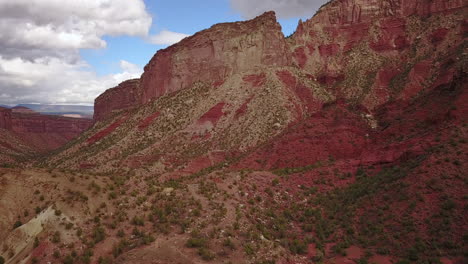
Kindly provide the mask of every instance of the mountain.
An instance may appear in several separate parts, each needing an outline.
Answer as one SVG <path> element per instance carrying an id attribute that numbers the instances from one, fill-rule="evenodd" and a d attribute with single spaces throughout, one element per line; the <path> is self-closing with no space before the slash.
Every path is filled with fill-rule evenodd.
<path id="1" fill-rule="evenodd" d="M 43 114 L 54 115 L 62 115 L 60 116 L 69 115 L 73 115 L 77 117 L 89 118 L 93 116 L 94 108 L 93 106 L 77 105 L 57 105 L 37 104 L 20 104 L 16 106 L 26 107 L 35 111 Z"/>
<path id="2" fill-rule="evenodd" d="M 466 173 L 468 120 L 467 57 L 467 3 L 459 0 L 334 0 L 326 4 L 308 21 L 300 21 L 295 34 L 285 39 L 272 11 L 251 20 L 215 25 L 156 53 L 147 65 L 141 78 L 127 81 L 106 91 L 95 100 L 94 125 L 60 150 L 37 160 L 35 169 L 4 171 L 6 183 L 30 175 L 21 187 L 5 184 L 5 201 L 13 199 L 16 188 L 34 188 L 38 191 L 17 203 L 20 208 L 38 207 L 37 217 L 26 216 L 5 202 L 2 231 L 14 225 L 17 218 L 24 224 L 12 232 L 0 232 L 6 244 L 16 245 L 11 261 L 29 257 L 54 262 L 54 255 L 63 260 L 107 263 L 306 263 L 465 263 L 467 250 Z M 50 226 L 33 229 L 46 221 Z M 33 248 L 34 237 L 38 237 L 37 247 Z"/>

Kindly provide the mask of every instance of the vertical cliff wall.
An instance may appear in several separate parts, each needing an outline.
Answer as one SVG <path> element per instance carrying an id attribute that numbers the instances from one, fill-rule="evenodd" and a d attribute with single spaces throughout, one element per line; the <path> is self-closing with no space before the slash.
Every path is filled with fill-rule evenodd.
<path id="1" fill-rule="evenodd" d="M 304 22 L 300 22 L 296 31 L 289 41 L 294 63 L 303 70 L 314 76 L 315 80 L 326 86 L 338 96 L 362 104 L 371 109 L 392 99 L 409 99 L 414 97 L 418 92 L 431 87 L 441 75 L 440 61 L 446 56 L 460 56 L 466 33 L 466 1 L 458 0 L 443 1 L 439 0 L 430 1 L 420 0 L 338 0 L 332 1 L 321 8 L 314 17 Z"/>
<path id="2" fill-rule="evenodd" d="M 113 111 L 126 109 L 131 107 L 138 106 L 141 99 L 140 79 L 132 79 L 121 83 L 117 87 L 106 90 L 105 92 L 95 99 L 94 108 L 94 120 L 99 121 L 104 119 L 110 116 Z"/>
<path id="3" fill-rule="evenodd" d="M 166 49 L 158 51 L 145 68 L 144 73 L 141 78 L 143 91 L 141 101 L 145 103 L 154 98 L 185 88 L 198 81 L 213 84 L 220 83 L 233 74 L 238 73 L 258 67 L 273 66 L 284 66 L 290 64 L 289 50 L 279 25 L 273 12 L 269 12 L 250 21 L 219 24 L 185 39 L 178 43 Z"/>

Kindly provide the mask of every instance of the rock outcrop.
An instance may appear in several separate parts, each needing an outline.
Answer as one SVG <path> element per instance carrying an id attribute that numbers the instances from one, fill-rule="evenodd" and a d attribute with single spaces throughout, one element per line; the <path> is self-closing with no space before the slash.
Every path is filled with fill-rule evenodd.
<path id="1" fill-rule="evenodd" d="M 289 65 L 290 59 L 287 44 L 281 31 L 281 27 L 277 21 L 273 12 L 269 12 L 250 21 L 242 22 L 218 24 L 183 40 L 178 43 L 163 50 L 158 51 L 146 66 L 141 78 L 142 92 L 141 102 L 145 103 L 154 98 L 186 88 L 197 82 L 203 82 L 212 84 L 221 83 L 234 74 L 251 70 L 258 67 L 281 66 Z"/>
<path id="2" fill-rule="evenodd" d="M 95 99 L 94 108 L 94 115 L 93 119 L 97 121 L 103 120 L 111 115 L 113 111 L 121 110 L 131 108 L 139 105 L 141 95 L 140 84 L 140 79 L 131 79 L 133 80 L 128 80 L 119 84 L 117 87 L 106 90 L 105 92 Z"/>
<path id="3" fill-rule="evenodd" d="M 405 93 L 406 89 L 411 89 L 414 96 L 419 91 L 430 87 L 436 78 L 426 79 L 429 74 L 439 72 L 434 70 L 439 60 L 448 52 L 457 53 L 466 33 L 464 11 L 468 5 L 466 1 L 456 0 L 449 1 L 401 0 L 336 0 L 324 5 L 313 18 L 299 24 L 296 32 L 289 41 L 294 62 L 299 67 L 313 76 L 321 83 L 333 89 L 337 95 L 372 109 L 394 98 L 410 99 Z M 418 81 L 414 83 L 416 71 L 424 71 L 425 82 Z M 441 53 L 434 51 L 435 49 L 445 50 Z M 444 20 L 437 20 L 444 15 Z"/>

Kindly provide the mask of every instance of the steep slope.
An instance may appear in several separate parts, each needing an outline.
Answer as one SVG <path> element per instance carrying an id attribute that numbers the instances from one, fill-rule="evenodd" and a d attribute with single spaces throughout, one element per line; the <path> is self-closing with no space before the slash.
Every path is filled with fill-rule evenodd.
<path id="1" fill-rule="evenodd" d="M 64 167 L 93 167 L 97 170 L 104 171 L 121 167 L 141 167 L 145 163 L 157 170 L 195 172 L 264 142 L 292 123 L 301 119 L 304 113 L 318 111 L 323 103 L 334 100 L 333 96 L 307 77 L 305 73 L 291 66 L 288 47 L 273 13 L 269 12 L 251 21 L 220 24 L 185 39 L 179 43 L 157 53 L 147 66 L 141 80 L 131 80 L 107 91 L 96 99 L 96 120 L 100 122 L 76 144 L 65 152 L 50 159 L 49 163 Z M 292 79 L 297 80 L 298 86 L 290 85 Z M 152 102 L 142 105 L 151 98 Z"/>
<path id="2" fill-rule="evenodd" d="M 399 99 L 406 100 L 411 99 L 438 81 L 450 79 L 453 72 L 440 70 L 440 61 L 448 55 L 455 53 L 459 60 L 466 46 L 466 18 L 464 14 L 466 5 L 465 1 L 391 1 L 345 0 L 343 1 L 332 1 L 323 8 L 311 19 L 298 25 L 297 32 L 289 39 L 293 52 L 294 60 L 297 65 L 313 75 L 321 83 L 327 86 L 341 96 L 371 109 L 391 100 Z"/>
<path id="3" fill-rule="evenodd" d="M 138 166 L 131 162 L 147 156 L 149 165 L 166 159 L 177 165 L 167 170 L 181 169 L 198 160 L 203 164 L 200 169 L 220 160 L 209 158 L 213 151 L 224 157 L 235 156 L 267 141 L 306 117 L 322 111 L 322 105 L 341 99 L 342 105 L 350 105 L 356 109 L 353 123 L 367 123 L 367 128 L 359 128 L 343 137 L 355 137 L 364 145 L 366 134 L 372 134 L 379 124 L 375 116 L 386 103 L 396 103 L 404 108 L 412 101 L 441 85 L 452 83 L 454 75 L 463 73 L 466 60 L 466 22 L 463 15 L 466 10 L 462 1 L 411 4 L 407 1 L 332 1 L 320 9 L 312 19 L 299 23 L 297 32 L 285 40 L 273 13 L 267 13 L 251 21 L 216 25 L 157 53 L 147 66 L 141 80 L 131 80 L 107 91 L 96 99 L 96 119 L 107 124 L 100 123 L 75 146 L 62 155 L 55 156 L 51 161 L 63 167 L 79 167 L 80 164 L 107 163 L 113 168 Z M 351 156 L 364 150 L 362 145 L 348 147 Z M 98 142 L 108 134 L 116 136 L 104 146 Z M 339 154 L 341 143 L 335 142 L 335 148 L 330 155 Z M 170 125 L 169 130 L 161 131 L 162 127 L 168 126 L 174 118 L 180 126 Z M 272 110 L 277 117 L 264 120 Z M 162 102 L 142 103 L 163 98 Z M 99 170 L 107 170 L 110 166 L 99 166 Z M 122 116 L 119 112 L 133 108 Z M 324 125 L 324 134 L 328 133 L 328 125 Z M 207 94 L 197 93 L 196 89 L 203 90 Z M 260 105 L 256 98 L 265 98 Z M 126 133 L 111 133 L 116 129 Z M 187 97 L 183 103 L 179 97 Z M 189 114 L 182 112 L 190 108 Z M 328 155 L 325 151 L 318 156 Z M 319 139 L 312 144 L 318 145 Z"/>

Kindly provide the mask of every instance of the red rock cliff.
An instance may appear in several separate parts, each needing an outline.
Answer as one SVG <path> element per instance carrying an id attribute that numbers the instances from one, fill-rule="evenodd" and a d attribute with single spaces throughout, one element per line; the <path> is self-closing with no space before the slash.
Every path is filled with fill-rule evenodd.
<path id="1" fill-rule="evenodd" d="M 386 102 L 392 98 L 400 98 L 409 99 L 422 89 L 430 87 L 437 76 L 428 79 L 431 74 L 438 73 L 437 66 L 439 59 L 449 53 L 457 53 L 464 39 L 466 10 L 467 2 L 462 0 L 415 0 L 336 0 L 324 5 L 314 17 L 305 22 L 300 22 L 296 32 L 289 41 L 295 64 L 315 77 L 317 81 L 333 90 L 338 96 L 360 103 L 371 109 Z M 415 73 L 420 75 L 418 83 L 414 82 Z"/>
<path id="2" fill-rule="evenodd" d="M 110 115 L 113 111 L 125 109 L 138 105 L 141 99 L 140 83 L 140 79 L 135 79 L 131 80 L 128 80 L 119 84 L 117 87 L 106 90 L 105 92 L 95 99 L 94 108 L 94 120 L 98 121 L 104 119 Z"/>
<path id="3" fill-rule="evenodd" d="M 185 39 L 177 44 L 157 52 L 146 67 L 141 79 L 143 92 L 141 100 L 145 103 L 154 98 L 185 88 L 198 81 L 209 83 L 221 82 L 233 74 L 263 66 L 284 66 L 290 63 L 288 47 L 274 13 L 269 12 L 250 21 L 219 24 Z"/>
<path id="4" fill-rule="evenodd" d="M 462 0 L 434 1 L 418 0 L 336 0 L 324 5 L 314 17 L 305 22 L 300 22 L 296 31 L 291 38 L 285 39 L 277 22 L 274 12 L 268 12 L 252 20 L 241 22 L 217 24 L 163 50 L 158 51 L 146 66 L 140 81 L 136 80 L 127 81 L 99 96 L 95 102 L 95 120 L 103 120 L 116 110 L 120 110 L 146 103 L 152 99 L 186 88 L 199 81 L 214 85 L 222 83 L 234 74 L 244 72 L 263 67 L 276 67 L 296 65 L 316 81 L 327 87 L 338 97 L 357 102 L 371 109 L 386 102 L 392 98 L 400 98 L 409 99 L 431 83 L 420 81 L 431 75 L 437 61 L 435 48 L 445 52 L 458 45 L 463 39 L 459 34 L 466 34 L 466 24 L 462 13 L 467 4 Z M 432 14 L 436 17 L 444 16 L 444 21 L 435 22 L 426 17 Z M 406 62 L 407 67 L 416 67 L 407 69 L 402 66 L 401 61 Z"/>

